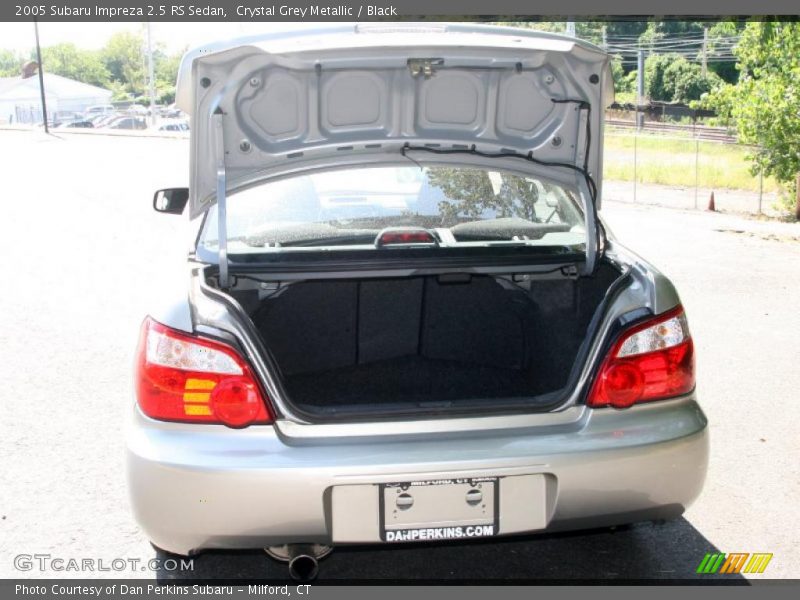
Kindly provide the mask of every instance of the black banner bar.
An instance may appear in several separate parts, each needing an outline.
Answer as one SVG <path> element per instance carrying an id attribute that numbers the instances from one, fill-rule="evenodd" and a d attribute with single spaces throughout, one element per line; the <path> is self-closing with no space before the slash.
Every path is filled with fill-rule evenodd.
<path id="1" fill-rule="evenodd" d="M 760 0 L 757 4 L 750 0 L 673 0 L 668 3 L 639 0 L 562 0 L 555 2 L 535 0 L 286 0 L 198 0 L 194 2 L 155 0 L 63 0 L 32 2 L 28 0 L 3 0 L 0 4 L 0 21 L 28 21 L 32 20 L 69 22 L 104 21 L 232 21 L 249 22 L 270 21 L 364 21 L 428 19 L 435 18 L 482 20 L 507 20 L 516 17 L 528 17 L 552 20 L 593 17 L 625 17 L 655 15 L 694 17 L 698 15 L 733 16 L 769 15 L 776 16 L 799 16 L 800 6 L 795 0 Z"/>
<path id="2" fill-rule="evenodd" d="M 265 582 L 233 583 L 222 581 L 207 581 L 184 584 L 170 581 L 126 580 L 65 580 L 0 580 L 0 593 L 4 599 L 57 600 L 89 599 L 114 600 L 158 600 L 182 598 L 273 598 L 277 600 L 283 598 L 323 600 L 370 600 L 378 596 L 385 600 L 405 600 L 409 597 L 434 597 L 440 600 L 483 600 L 487 594 L 502 595 L 504 600 L 531 599 L 532 588 L 518 585 L 504 585 L 496 590 L 489 590 L 485 585 L 497 585 L 499 582 L 475 582 L 471 585 L 439 586 L 421 585 L 389 587 L 382 585 L 330 585 L 292 581 L 271 583 Z M 651 600 L 670 600 L 676 597 L 735 600 L 752 597 L 785 599 L 797 597 L 798 581 L 752 581 L 752 587 L 741 581 L 732 585 L 716 580 L 715 585 L 691 586 L 684 582 L 662 587 L 653 586 L 658 580 L 637 581 L 635 585 L 601 585 L 590 590 L 586 586 L 598 583 L 588 580 L 577 584 L 546 588 L 544 597 L 550 600 L 565 600 L 589 593 L 599 600 L 637 600 L 645 595 Z"/>

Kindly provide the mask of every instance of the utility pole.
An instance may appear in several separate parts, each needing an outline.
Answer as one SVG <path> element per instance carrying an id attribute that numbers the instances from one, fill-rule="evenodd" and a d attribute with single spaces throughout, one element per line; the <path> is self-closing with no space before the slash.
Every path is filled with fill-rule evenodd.
<path id="1" fill-rule="evenodd" d="M 636 113 L 637 129 L 640 130 L 644 127 L 644 114 L 641 109 L 644 103 L 644 73 L 645 65 L 644 50 L 640 48 L 638 51 L 637 68 L 637 111 Z"/>
<path id="2" fill-rule="evenodd" d="M 707 75 L 707 59 L 708 37 L 708 27 L 704 27 L 703 39 L 702 48 L 702 76 L 705 78 Z"/>
<path id="3" fill-rule="evenodd" d="M 146 24 L 147 30 L 147 43 L 148 65 L 149 92 L 150 106 L 150 124 L 154 127 L 156 123 L 155 93 L 154 76 L 154 64 L 152 47 L 151 24 L 148 20 Z"/>
<path id="4" fill-rule="evenodd" d="M 574 37 L 576 36 L 575 23 L 574 21 L 567 21 L 566 24 L 565 34 L 568 36 Z"/>
<path id="5" fill-rule="evenodd" d="M 607 51 L 607 26 L 603 24 L 602 29 L 602 48 Z"/>
<path id="6" fill-rule="evenodd" d="M 34 19 L 35 36 L 38 67 L 38 75 L 39 81 L 43 120 L 45 133 L 49 135 L 49 130 L 44 82 L 43 70 L 40 45 L 38 27 L 38 20 Z"/>

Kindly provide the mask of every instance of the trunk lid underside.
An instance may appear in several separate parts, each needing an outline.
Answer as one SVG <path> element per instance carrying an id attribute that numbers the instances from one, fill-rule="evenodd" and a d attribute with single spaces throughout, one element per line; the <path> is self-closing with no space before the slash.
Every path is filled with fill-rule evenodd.
<path id="1" fill-rule="evenodd" d="M 409 26 L 400 31 L 360 28 L 243 40 L 235 44 L 213 46 L 189 52 L 180 66 L 177 104 L 192 115 L 190 217 L 199 216 L 215 203 L 217 196 L 278 175 L 334 165 L 339 161 L 379 155 L 397 157 L 404 147 L 476 150 L 488 154 L 515 153 L 544 162 L 581 168 L 598 181 L 601 170 L 602 107 L 614 98 L 607 54 L 597 48 L 574 39 L 505 28 L 449 25 L 436 29 Z M 551 174 L 573 183 L 583 178 L 579 171 L 555 168 Z"/>

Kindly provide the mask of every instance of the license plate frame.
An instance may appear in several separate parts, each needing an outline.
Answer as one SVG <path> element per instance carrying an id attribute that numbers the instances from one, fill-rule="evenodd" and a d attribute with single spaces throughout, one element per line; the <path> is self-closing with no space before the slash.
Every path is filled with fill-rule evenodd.
<path id="1" fill-rule="evenodd" d="M 448 478 L 432 480 L 414 480 L 399 482 L 378 483 L 379 493 L 379 533 L 381 541 L 391 543 L 460 540 L 495 537 L 499 534 L 500 504 L 500 477 L 493 476 L 464 478 Z M 396 513 L 393 507 L 388 506 L 387 491 L 397 494 L 415 491 L 417 496 L 423 496 L 423 501 L 437 501 L 436 497 L 457 496 L 459 491 L 468 492 L 477 489 L 482 491 L 481 501 L 485 503 L 489 500 L 490 515 L 483 514 L 475 518 L 447 520 L 447 509 L 441 508 L 441 518 L 429 523 L 410 523 L 408 527 L 401 523 L 387 524 L 387 514 L 390 510 Z M 436 494 L 437 489 L 446 493 Z M 427 490 L 420 495 L 420 490 Z M 446 524 L 442 521 L 451 521 Z"/>

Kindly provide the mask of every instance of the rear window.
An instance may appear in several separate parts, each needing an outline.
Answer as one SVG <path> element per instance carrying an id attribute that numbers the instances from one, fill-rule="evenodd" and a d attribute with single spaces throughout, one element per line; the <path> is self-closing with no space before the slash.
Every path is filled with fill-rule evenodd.
<path id="1" fill-rule="evenodd" d="M 507 172 L 470 167 L 436 167 L 395 166 L 351 169 L 314 173 L 270 182 L 229 196 L 227 223 L 229 253 L 288 252 L 306 249 L 375 249 L 376 238 L 387 228 L 414 228 L 429 231 L 437 246 L 460 247 L 496 245 L 566 246 L 572 251 L 584 251 L 586 237 L 582 212 L 573 193 L 561 185 L 545 180 Z M 209 213 L 199 239 L 199 250 L 217 251 L 217 212 L 214 206 Z"/>

